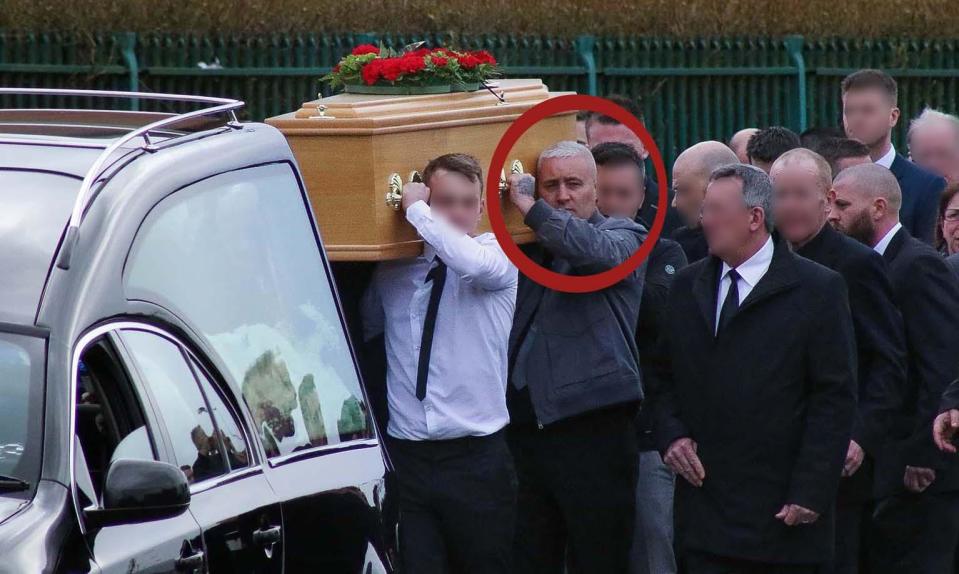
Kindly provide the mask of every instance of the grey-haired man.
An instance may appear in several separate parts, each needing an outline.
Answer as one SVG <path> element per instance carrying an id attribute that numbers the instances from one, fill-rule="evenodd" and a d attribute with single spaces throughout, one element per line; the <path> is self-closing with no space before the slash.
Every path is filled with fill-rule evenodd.
<path id="1" fill-rule="evenodd" d="M 588 293 L 568 293 L 548 289 L 524 276 L 520 278 L 514 322 L 510 338 L 507 401 L 512 423 L 508 433 L 519 481 L 515 555 L 515 571 L 529 573 L 596 572 L 626 573 L 634 522 L 637 446 L 633 422 L 642 394 L 634 335 L 644 283 L 645 264 L 611 287 Z M 525 173 L 510 177 L 510 199 L 524 215 L 537 240 L 528 254 L 543 267 L 568 275 L 589 275 L 612 269 L 627 260 L 646 239 L 645 228 L 628 219 L 603 217 L 596 207 L 596 165 L 590 150 L 575 142 L 560 142 L 545 150 L 539 158 L 536 179 Z"/>

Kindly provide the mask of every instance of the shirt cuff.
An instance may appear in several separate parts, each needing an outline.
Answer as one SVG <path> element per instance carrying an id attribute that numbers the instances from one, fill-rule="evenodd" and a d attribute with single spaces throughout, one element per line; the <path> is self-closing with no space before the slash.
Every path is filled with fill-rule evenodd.
<path id="1" fill-rule="evenodd" d="M 428 204 L 422 200 L 418 200 L 407 208 L 406 213 L 406 219 L 416 228 L 417 224 L 425 219 L 430 219 L 431 212 Z"/>
<path id="2" fill-rule="evenodd" d="M 535 231 L 550 217 L 553 208 L 542 199 L 537 199 L 524 218 L 524 223 L 529 227 Z"/>

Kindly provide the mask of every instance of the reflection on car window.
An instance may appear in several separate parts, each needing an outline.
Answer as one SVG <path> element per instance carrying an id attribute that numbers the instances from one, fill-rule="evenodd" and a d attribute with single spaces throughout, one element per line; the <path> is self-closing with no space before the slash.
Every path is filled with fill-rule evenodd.
<path id="1" fill-rule="evenodd" d="M 179 347 L 169 340 L 149 332 L 136 330 L 123 330 L 122 338 L 138 366 L 144 380 L 156 402 L 173 447 L 176 463 L 184 473 L 190 483 L 198 482 L 224 474 L 227 470 L 207 404 L 191 371 Z"/>
<path id="2" fill-rule="evenodd" d="M 250 464 L 246 441 L 234 415 L 226 405 L 222 398 L 199 365 L 191 359 L 191 364 L 209 405 L 231 470 L 235 470 L 248 467 Z"/>
<path id="3" fill-rule="evenodd" d="M 307 448 L 371 437 L 371 422 L 313 230 L 305 201 L 289 164 L 281 163 L 240 170 L 212 177 L 174 193 L 158 205 L 146 219 L 135 242 L 126 271 L 127 296 L 133 299 L 147 299 L 171 308 L 198 327 L 221 356 L 249 406 L 268 455 L 272 457 Z"/>
<path id="4" fill-rule="evenodd" d="M 37 354 L 42 352 L 43 340 L 13 335 L 0 334 L 0 474 L 18 478 L 34 484 L 39 470 L 39 463 L 43 399 L 42 358 Z M 8 493 L 0 492 L 2 496 Z"/>
<path id="5" fill-rule="evenodd" d="M 155 452 L 142 410 L 142 404 L 127 373 L 107 339 L 101 338 L 90 344 L 84 351 L 78 363 L 75 414 L 76 440 L 80 448 L 75 452 L 76 479 L 80 487 L 81 507 L 99 500 L 110 464 L 119 459 L 156 460 Z"/>

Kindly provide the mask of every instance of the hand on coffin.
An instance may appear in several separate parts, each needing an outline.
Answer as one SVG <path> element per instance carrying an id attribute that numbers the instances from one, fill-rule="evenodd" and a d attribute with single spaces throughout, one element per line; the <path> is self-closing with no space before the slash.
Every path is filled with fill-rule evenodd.
<path id="1" fill-rule="evenodd" d="M 525 173 L 519 174 L 511 174 L 508 179 L 508 187 L 510 200 L 518 209 L 525 216 L 536 200 L 535 195 L 536 183 L 535 179 L 532 175 Z"/>
<path id="2" fill-rule="evenodd" d="M 430 189 L 424 183 L 418 182 L 408 182 L 403 187 L 401 201 L 401 206 L 404 212 L 408 209 L 408 207 L 421 200 L 428 203 L 430 196 Z"/>

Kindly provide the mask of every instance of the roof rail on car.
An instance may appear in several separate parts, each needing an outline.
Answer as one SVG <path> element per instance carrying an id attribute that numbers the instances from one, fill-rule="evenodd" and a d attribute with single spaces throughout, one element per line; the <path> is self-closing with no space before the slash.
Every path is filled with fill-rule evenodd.
<path id="1" fill-rule="evenodd" d="M 106 146 L 87 171 L 74 204 L 66 234 L 58 256 L 57 266 L 62 269 L 69 269 L 71 256 L 78 237 L 78 231 L 84 212 L 90 201 L 90 196 L 94 183 L 98 180 L 107 161 L 117 150 L 134 140 L 142 138 L 144 149 L 152 146 L 151 133 L 189 120 L 206 116 L 228 113 L 230 117 L 228 125 L 235 128 L 240 126 L 235 111 L 245 105 L 243 101 L 232 99 L 190 95 L 142 92 L 69 89 L 23 88 L 8 88 L 0 87 L 0 96 L 7 95 L 72 96 L 83 97 L 139 99 L 200 104 L 206 104 L 203 108 L 179 114 L 173 114 L 142 126 L 133 128 Z"/>

